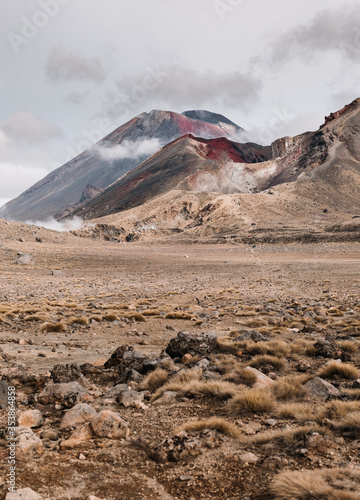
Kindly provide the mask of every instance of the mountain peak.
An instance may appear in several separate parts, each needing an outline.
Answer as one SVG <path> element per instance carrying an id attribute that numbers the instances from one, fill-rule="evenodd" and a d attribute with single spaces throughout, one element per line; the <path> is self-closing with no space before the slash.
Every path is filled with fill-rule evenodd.
<path id="1" fill-rule="evenodd" d="M 196 120 L 204 121 L 213 124 L 223 123 L 229 125 L 233 126 L 241 130 L 244 130 L 233 122 L 224 116 L 220 114 L 212 112 L 205 110 L 189 110 L 182 113 L 183 116 Z"/>

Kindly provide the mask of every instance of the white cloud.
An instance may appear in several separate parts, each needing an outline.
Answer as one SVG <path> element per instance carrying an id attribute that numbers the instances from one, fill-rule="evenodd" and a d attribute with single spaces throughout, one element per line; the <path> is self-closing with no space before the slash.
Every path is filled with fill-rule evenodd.
<path id="1" fill-rule="evenodd" d="M 160 150 L 163 145 L 159 139 L 154 138 L 152 139 L 140 140 L 135 142 L 125 141 L 118 145 L 114 147 L 97 147 L 96 149 L 98 153 L 102 159 L 111 161 L 120 160 L 125 158 L 129 158 L 136 159 L 143 157 L 148 157 Z"/>
<path id="2" fill-rule="evenodd" d="M 52 218 L 45 221 L 27 221 L 24 223 L 31 225 L 43 227 L 52 230 L 61 232 L 74 230 L 81 229 L 84 225 L 83 220 L 79 217 L 73 217 L 75 218 L 64 221 L 58 221 Z"/>

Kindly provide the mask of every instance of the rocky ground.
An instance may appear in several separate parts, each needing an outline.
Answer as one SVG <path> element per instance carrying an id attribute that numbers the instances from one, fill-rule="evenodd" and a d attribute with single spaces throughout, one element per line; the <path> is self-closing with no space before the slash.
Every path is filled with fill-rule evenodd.
<path id="1" fill-rule="evenodd" d="M 360 289 L 359 243 L 277 244 L 172 245 L 109 242 L 0 221 L 0 299 L 1 383 L 16 387 L 17 428 L 16 487 L 24 492 L 8 494 L 7 408 L 0 410 L 1 434 L 0 498 L 13 499 L 201 499 L 360 499 L 360 478 Z"/>

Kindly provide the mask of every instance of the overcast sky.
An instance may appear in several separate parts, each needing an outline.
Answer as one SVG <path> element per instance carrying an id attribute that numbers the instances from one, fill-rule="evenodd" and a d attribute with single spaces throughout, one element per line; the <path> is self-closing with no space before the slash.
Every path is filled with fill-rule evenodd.
<path id="1" fill-rule="evenodd" d="M 181 112 L 190 109 L 206 109 L 223 114 L 247 130 L 249 140 L 268 143 L 279 137 L 317 129 L 325 115 L 342 107 L 360 95 L 360 8 L 358 0 L 133 0 L 14 0 L 0 3 L 0 44 L 1 66 L 0 91 L 0 204 L 18 195 L 34 183 L 121 124 L 144 111 L 163 109 Z"/>

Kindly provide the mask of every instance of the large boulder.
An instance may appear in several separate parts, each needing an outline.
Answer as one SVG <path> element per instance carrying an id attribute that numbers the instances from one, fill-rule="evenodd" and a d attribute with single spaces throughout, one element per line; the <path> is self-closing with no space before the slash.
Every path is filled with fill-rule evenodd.
<path id="1" fill-rule="evenodd" d="M 96 410 L 87 404 L 81 403 L 75 406 L 67 411 L 62 420 L 60 425 L 60 429 L 63 429 L 71 427 L 75 427 L 81 424 L 91 421 L 97 414 Z"/>
<path id="2" fill-rule="evenodd" d="M 77 382 L 71 382 L 67 383 L 51 383 L 47 385 L 44 389 L 38 396 L 38 400 L 41 404 L 60 403 L 71 400 L 75 403 L 79 402 L 86 397 L 87 393 L 86 389 L 81 385 Z"/>
<path id="3" fill-rule="evenodd" d="M 182 358 L 186 354 L 191 354 L 192 356 L 201 355 L 205 356 L 216 350 L 217 346 L 217 336 L 214 332 L 210 332 L 194 335 L 180 331 L 177 336 L 170 341 L 166 349 L 166 353 L 172 358 Z"/>
<path id="4" fill-rule="evenodd" d="M 105 369 L 114 368 L 120 373 L 124 372 L 125 370 L 130 369 L 134 370 L 140 373 L 144 373 L 144 363 L 150 359 L 142 353 L 138 351 L 134 351 L 132 346 L 122 345 L 117 348 L 108 360 L 104 364 Z"/>
<path id="5" fill-rule="evenodd" d="M 89 382 L 84 376 L 81 371 L 80 366 L 76 364 L 65 364 L 67 365 L 60 364 L 56 364 L 51 372 L 51 377 L 54 383 L 67 383 L 76 381 L 80 383 L 85 387 L 90 387 L 91 384 Z"/>
<path id="6" fill-rule="evenodd" d="M 92 419 L 90 424 L 93 431 L 96 436 L 101 438 L 118 439 L 124 438 L 130 436 L 130 430 L 128 422 L 122 419 L 120 415 L 110 410 L 103 410 Z"/>
<path id="7" fill-rule="evenodd" d="M 14 263 L 17 265 L 34 265 L 34 261 L 32 256 L 31 254 L 27 254 L 23 252 L 18 252 L 17 255 L 17 257 Z"/>
<path id="8" fill-rule="evenodd" d="M 319 377 L 316 377 L 305 384 L 304 383 L 304 387 L 306 387 L 313 396 L 321 398 L 336 397 L 341 396 L 341 393 L 335 386 Z"/>

